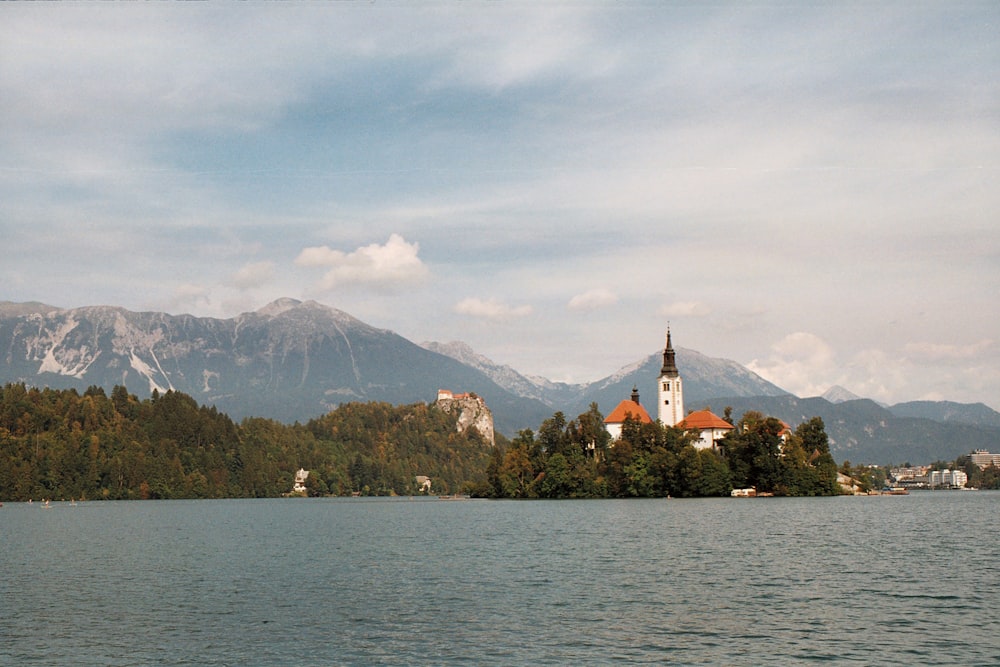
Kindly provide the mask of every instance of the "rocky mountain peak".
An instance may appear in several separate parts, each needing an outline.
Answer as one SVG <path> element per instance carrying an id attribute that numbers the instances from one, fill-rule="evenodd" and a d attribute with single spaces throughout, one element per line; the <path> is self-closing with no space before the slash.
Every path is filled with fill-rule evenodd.
<path id="1" fill-rule="evenodd" d="M 860 397 L 846 389 L 838 385 L 833 385 L 820 397 L 825 399 L 831 403 L 836 404 L 859 399 Z"/>
<path id="2" fill-rule="evenodd" d="M 292 298 L 282 297 L 264 306 L 256 311 L 256 314 L 270 318 L 276 317 L 300 305 L 302 302 Z"/>
<path id="3" fill-rule="evenodd" d="M 5 317 L 22 317 L 30 315 L 46 315 L 61 309 L 39 302 L 30 302 L 20 303 L 5 301 L 0 301 L 0 316 Z"/>

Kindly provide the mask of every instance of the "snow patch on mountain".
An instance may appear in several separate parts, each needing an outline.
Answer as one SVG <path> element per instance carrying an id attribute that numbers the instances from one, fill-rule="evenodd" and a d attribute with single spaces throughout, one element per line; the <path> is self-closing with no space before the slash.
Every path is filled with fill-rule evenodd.
<path id="1" fill-rule="evenodd" d="M 70 318 L 57 327 L 46 340 L 41 337 L 36 339 L 39 346 L 44 347 L 44 351 L 38 373 L 48 372 L 80 378 L 86 369 L 86 364 L 77 363 L 72 368 L 56 357 L 56 352 L 67 336 L 78 324 L 76 320 Z"/>
<path id="2" fill-rule="evenodd" d="M 622 380 L 638 371 L 651 362 L 659 355 L 655 353 L 641 360 L 625 366 L 606 378 L 596 383 L 589 383 L 602 389 L 622 381 Z"/>
<path id="3" fill-rule="evenodd" d="M 148 380 L 150 392 L 155 390 L 161 393 L 167 391 L 155 381 L 155 370 L 135 354 L 134 349 L 129 355 L 130 363 L 131 367 Z"/>
<path id="4" fill-rule="evenodd" d="M 820 396 L 831 403 L 836 404 L 854 400 L 859 400 L 860 397 L 841 386 L 835 384 Z"/>

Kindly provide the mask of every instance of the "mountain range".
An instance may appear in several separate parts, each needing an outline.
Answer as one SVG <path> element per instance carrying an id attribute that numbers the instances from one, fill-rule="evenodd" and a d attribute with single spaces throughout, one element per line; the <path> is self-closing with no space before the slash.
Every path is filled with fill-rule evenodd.
<path id="1" fill-rule="evenodd" d="M 181 391 L 238 419 L 254 415 L 286 422 L 305 421 L 350 401 L 383 401 L 396 404 L 434 401 L 440 388 L 481 395 L 494 414 L 496 430 L 509 436 L 524 428 L 535 429 L 558 409 L 572 419 L 595 401 L 606 414 L 636 387 L 650 406 L 662 360 L 661 350 L 600 380 L 582 384 L 559 383 L 522 374 L 509 366 L 497 364 L 461 342 L 416 344 L 391 331 L 375 328 L 344 312 L 319 303 L 285 298 L 229 319 L 202 318 L 103 306 L 63 309 L 39 303 L 0 302 L 0 382 L 76 389 L 121 385 L 143 398 L 152 392 Z M 710 407 L 720 415 L 728 405 L 737 417 L 750 408 L 779 417 L 793 426 L 813 416 L 824 417 L 835 459 L 880 463 L 947 459 L 1000 442 L 1000 414 L 985 406 L 940 402 L 917 402 L 884 407 L 835 387 L 823 397 L 799 399 L 733 361 L 708 357 L 687 348 L 677 348 L 677 363 L 685 384 L 686 408 Z"/>

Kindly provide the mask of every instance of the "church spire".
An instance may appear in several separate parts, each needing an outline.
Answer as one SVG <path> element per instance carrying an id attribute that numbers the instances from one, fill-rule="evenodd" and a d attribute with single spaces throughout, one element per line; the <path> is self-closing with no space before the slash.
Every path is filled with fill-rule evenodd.
<path id="1" fill-rule="evenodd" d="M 663 365 L 661 369 L 661 376 L 665 376 L 676 377 L 679 373 L 676 365 L 675 356 L 675 352 L 672 346 L 671 335 L 670 330 L 668 325 L 666 337 L 666 346 L 663 355 Z"/>
<path id="2" fill-rule="evenodd" d="M 684 419 L 684 408 L 682 382 L 676 363 L 669 325 L 668 323 L 666 338 L 666 344 L 663 355 L 663 363 L 658 382 L 658 419 L 666 426 L 674 426 Z"/>

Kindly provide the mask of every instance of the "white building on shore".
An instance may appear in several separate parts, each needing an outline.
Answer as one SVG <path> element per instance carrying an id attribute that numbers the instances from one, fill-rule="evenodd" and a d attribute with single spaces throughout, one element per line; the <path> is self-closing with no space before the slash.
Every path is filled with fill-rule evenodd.
<path id="1" fill-rule="evenodd" d="M 309 471 L 300 468 L 295 475 L 292 491 L 293 494 L 303 494 L 307 492 L 307 489 L 305 483 L 309 475 Z"/>
<path id="2" fill-rule="evenodd" d="M 928 473 L 928 483 L 931 488 L 964 488 L 968 480 L 967 474 L 964 471 L 944 469 L 946 470 L 932 471 Z"/>
<path id="3" fill-rule="evenodd" d="M 974 451 L 970 456 L 970 460 L 981 469 L 983 469 L 992 465 L 995 466 L 1000 467 L 1000 454 L 992 454 L 986 450 L 980 449 Z"/>

